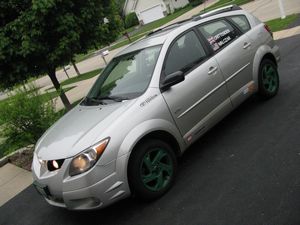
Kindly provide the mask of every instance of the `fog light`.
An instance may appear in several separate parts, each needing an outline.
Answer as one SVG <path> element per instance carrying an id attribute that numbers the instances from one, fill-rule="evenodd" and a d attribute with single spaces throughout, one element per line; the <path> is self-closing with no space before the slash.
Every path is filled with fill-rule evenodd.
<path id="1" fill-rule="evenodd" d="M 55 169 L 58 169 L 59 167 L 59 166 L 56 160 L 54 160 L 53 159 L 52 164 Z"/>
<path id="2" fill-rule="evenodd" d="M 64 159 L 59 159 L 61 160 L 51 160 L 47 161 L 47 167 L 49 171 L 54 171 L 61 168 L 62 165 L 64 161 Z"/>

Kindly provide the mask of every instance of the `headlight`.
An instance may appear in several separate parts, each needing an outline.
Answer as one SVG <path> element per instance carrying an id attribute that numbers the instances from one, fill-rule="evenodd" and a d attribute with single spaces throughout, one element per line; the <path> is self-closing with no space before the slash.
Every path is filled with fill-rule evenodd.
<path id="1" fill-rule="evenodd" d="M 74 176 L 78 174 L 82 173 L 88 170 L 93 167 L 103 153 L 109 141 L 109 137 L 100 142 L 79 154 L 80 155 L 75 156 L 71 162 L 69 172 L 70 176 Z"/>

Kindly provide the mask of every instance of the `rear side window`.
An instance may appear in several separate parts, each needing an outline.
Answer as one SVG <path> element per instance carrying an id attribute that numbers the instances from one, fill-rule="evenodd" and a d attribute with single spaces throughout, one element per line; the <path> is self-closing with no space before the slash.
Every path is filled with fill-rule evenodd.
<path id="1" fill-rule="evenodd" d="M 247 32 L 251 28 L 249 23 L 246 17 L 247 16 L 240 15 L 236 15 L 238 16 L 233 16 L 229 17 L 229 20 L 237 26 L 243 33 Z"/>
<path id="2" fill-rule="evenodd" d="M 205 58 L 206 58 L 206 54 L 204 49 L 202 45 L 194 31 L 190 31 L 179 38 L 174 42 L 170 48 L 169 53 L 166 58 L 164 71 L 165 75 L 168 75 L 177 71 L 187 72 L 200 62 Z"/>
<path id="3" fill-rule="evenodd" d="M 238 37 L 238 31 L 227 22 L 224 20 L 217 20 L 219 21 L 215 21 L 202 25 L 201 24 L 198 28 L 199 30 L 204 36 L 207 40 L 214 51 L 217 51 L 222 48 L 226 46 L 230 43 L 236 38 Z"/>

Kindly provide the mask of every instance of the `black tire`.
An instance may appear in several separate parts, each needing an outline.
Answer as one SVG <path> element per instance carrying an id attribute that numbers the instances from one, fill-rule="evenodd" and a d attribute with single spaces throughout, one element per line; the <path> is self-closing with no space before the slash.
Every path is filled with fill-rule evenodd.
<path id="1" fill-rule="evenodd" d="M 258 83 L 258 94 L 264 99 L 268 99 L 273 97 L 278 93 L 279 87 L 279 79 L 278 70 L 276 65 L 272 60 L 268 59 L 264 59 L 261 63 L 259 68 Z"/>
<path id="2" fill-rule="evenodd" d="M 138 145 L 133 151 L 131 155 L 129 160 L 128 171 L 128 178 L 131 191 L 133 196 L 137 197 L 142 200 L 148 201 L 153 200 L 158 198 L 167 192 L 173 184 L 174 182 L 177 170 L 177 160 L 174 152 L 170 146 L 166 143 L 160 140 L 154 139 L 147 139 Z M 159 163 L 156 164 L 155 157 L 160 158 Z M 151 179 L 157 174 L 157 178 Z M 151 171 L 147 168 L 151 167 Z M 148 183 L 145 181 L 149 180 Z M 163 182 L 161 183 L 161 179 Z"/>

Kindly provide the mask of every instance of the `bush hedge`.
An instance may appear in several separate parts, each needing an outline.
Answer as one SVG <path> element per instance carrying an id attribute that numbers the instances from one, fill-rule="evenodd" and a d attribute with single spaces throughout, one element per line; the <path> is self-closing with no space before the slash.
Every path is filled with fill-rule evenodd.
<path id="1" fill-rule="evenodd" d="M 57 119 L 61 117 L 62 113 L 55 112 L 54 102 L 49 99 L 45 99 L 48 95 L 41 96 L 37 88 L 33 86 L 27 87 L 23 86 L 16 89 L 15 93 L 5 105 L 1 105 L 0 110 L 0 122 L 3 123 L 0 132 L 0 137 L 7 139 L 0 146 L 0 151 L 2 154 L 7 154 L 19 148 L 24 147 L 30 144 L 35 144 L 41 136 Z"/>
<path id="2" fill-rule="evenodd" d="M 125 17 L 125 29 L 127 29 L 134 26 L 138 25 L 139 23 L 138 19 L 135 12 L 133 12 L 129 14 Z"/>
<path id="3" fill-rule="evenodd" d="M 203 3 L 203 0 L 189 0 L 190 4 L 194 7 L 199 5 Z"/>

